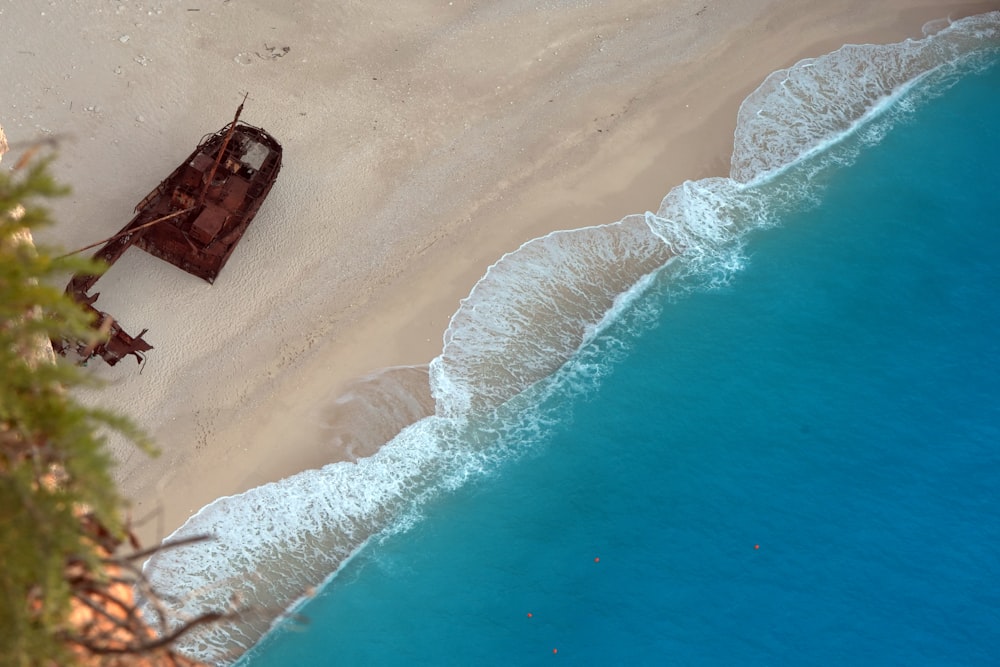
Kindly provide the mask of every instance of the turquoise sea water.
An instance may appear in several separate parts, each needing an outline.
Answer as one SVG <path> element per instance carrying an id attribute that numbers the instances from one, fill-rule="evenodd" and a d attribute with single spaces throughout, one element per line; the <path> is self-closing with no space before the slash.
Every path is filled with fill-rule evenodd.
<path id="1" fill-rule="evenodd" d="M 442 356 L 432 368 L 439 416 L 417 423 L 370 461 L 328 469 L 205 509 L 198 521 L 237 524 L 243 551 L 211 551 L 211 573 L 253 556 L 296 573 L 327 557 L 340 568 L 323 589 L 239 662 L 245 667 L 289 665 L 624 665 L 838 664 L 907 665 L 993 665 L 1000 652 L 1000 311 L 993 292 L 1000 283 L 1000 58 L 993 52 L 896 83 L 857 117 L 824 121 L 830 128 L 796 144 L 801 160 L 782 160 L 786 136 L 760 130 L 775 107 L 745 105 L 740 120 L 753 145 L 737 142 L 732 179 L 715 179 L 674 190 L 657 213 L 628 218 L 616 226 L 551 237 L 498 263 L 473 294 L 453 322 Z M 531 299 L 516 290 L 527 257 L 562 258 L 571 240 L 582 270 L 564 271 L 535 260 L 532 276 L 555 274 L 531 320 L 546 324 L 525 336 L 519 316 L 482 320 L 484 295 L 513 293 L 518 314 Z M 464 378 L 496 372 L 483 341 L 503 329 L 504 379 L 542 376 L 513 392 L 496 381 L 484 390 Z M 609 246 L 606 297 L 579 297 L 574 275 L 592 279 Z M 584 345 L 566 343 L 565 316 L 583 310 L 610 314 L 585 326 Z M 806 86 L 791 69 L 770 81 L 779 96 Z M 239 516 L 259 517 L 250 548 Z M 660 240 L 683 254 L 665 267 Z M 175 580 L 185 564 L 163 562 Z M 827 65 L 814 62 L 801 69 L 810 76 Z M 809 124 L 787 122 L 790 134 Z"/>

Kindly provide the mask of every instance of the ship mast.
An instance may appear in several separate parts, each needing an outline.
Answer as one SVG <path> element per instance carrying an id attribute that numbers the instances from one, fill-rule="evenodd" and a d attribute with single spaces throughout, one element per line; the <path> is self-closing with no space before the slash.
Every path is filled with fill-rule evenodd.
<path id="1" fill-rule="evenodd" d="M 206 196 L 209 187 L 213 181 L 217 170 L 234 132 L 245 102 L 249 94 L 246 93 L 243 100 L 237 109 L 235 116 L 228 130 L 215 161 L 205 181 L 197 203 L 198 208 L 202 205 Z"/>

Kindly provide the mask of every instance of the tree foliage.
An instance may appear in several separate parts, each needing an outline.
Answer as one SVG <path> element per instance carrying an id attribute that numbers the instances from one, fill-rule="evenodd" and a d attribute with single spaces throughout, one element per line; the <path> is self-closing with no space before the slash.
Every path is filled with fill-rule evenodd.
<path id="1" fill-rule="evenodd" d="M 138 446 L 150 450 L 148 439 L 127 419 L 109 410 L 86 406 L 74 397 L 73 389 L 94 383 L 80 368 L 63 360 L 45 359 L 49 339 L 95 340 L 96 335 L 88 316 L 59 286 L 71 272 L 99 270 L 86 259 L 60 257 L 59 249 L 33 245 L 23 231 L 34 232 L 53 223 L 44 202 L 67 191 L 51 178 L 50 159 L 27 157 L 12 171 L 0 172 L 0 663 L 21 666 L 74 664 L 80 659 L 71 613 L 80 600 L 80 586 L 111 585 L 106 567 L 109 550 L 129 536 L 122 517 L 124 502 L 110 474 L 112 463 L 105 445 L 108 432 L 119 431 Z"/>

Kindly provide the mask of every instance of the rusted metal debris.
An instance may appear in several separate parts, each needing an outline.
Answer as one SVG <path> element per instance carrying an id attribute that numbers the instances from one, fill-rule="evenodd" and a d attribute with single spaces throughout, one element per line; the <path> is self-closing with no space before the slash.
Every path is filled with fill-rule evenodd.
<path id="1" fill-rule="evenodd" d="M 205 136 L 189 157 L 136 206 L 134 218 L 95 253 L 93 259 L 112 265 L 133 245 L 211 283 L 216 279 L 274 184 L 281 166 L 282 146 L 263 129 L 238 121 L 243 108 L 241 103 L 232 122 L 213 134 Z M 111 366 L 126 356 L 133 355 L 141 364 L 144 352 L 153 348 L 142 338 L 147 330 L 134 337 L 126 333 L 111 316 L 92 306 L 100 294 L 87 295 L 100 276 L 76 273 L 69 282 L 66 292 L 95 315 L 95 327 L 109 335 L 95 346 L 76 341 L 53 341 L 53 349 L 64 355 L 73 350 L 84 360 L 99 355 Z"/>

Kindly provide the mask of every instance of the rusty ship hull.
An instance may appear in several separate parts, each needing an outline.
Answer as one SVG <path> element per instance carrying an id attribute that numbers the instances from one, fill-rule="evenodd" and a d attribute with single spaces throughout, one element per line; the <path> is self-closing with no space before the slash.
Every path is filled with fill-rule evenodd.
<path id="1" fill-rule="evenodd" d="M 220 131 L 203 142 L 180 167 L 137 206 L 137 216 L 130 225 L 140 226 L 149 220 L 156 220 L 179 211 L 192 210 L 184 214 L 139 232 L 135 240 L 137 247 L 211 283 L 215 281 L 273 185 L 281 164 L 281 147 L 272 137 L 261 129 L 240 123 L 236 129 L 211 182 L 203 183 L 225 136 L 225 131 Z M 205 191 L 204 199 L 199 205 L 198 200 L 201 188 Z"/>
<path id="2" fill-rule="evenodd" d="M 133 245 L 213 284 L 273 186 L 281 167 L 282 146 L 263 129 L 239 121 L 239 109 L 234 121 L 213 134 L 206 135 L 191 154 L 165 179 L 137 205 L 133 219 L 94 254 L 93 258 L 108 265 L 113 264 Z M 54 340 L 55 348 L 63 354 L 72 349 L 85 358 L 100 356 L 112 366 L 129 353 L 141 361 L 143 353 L 153 348 L 143 338 L 144 331 L 135 338 L 124 332 L 110 316 L 93 306 L 99 294 L 88 294 L 100 277 L 79 273 L 70 280 L 66 292 L 95 315 L 95 327 L 104 329 L 109 338 L 96 346 Z"/>

